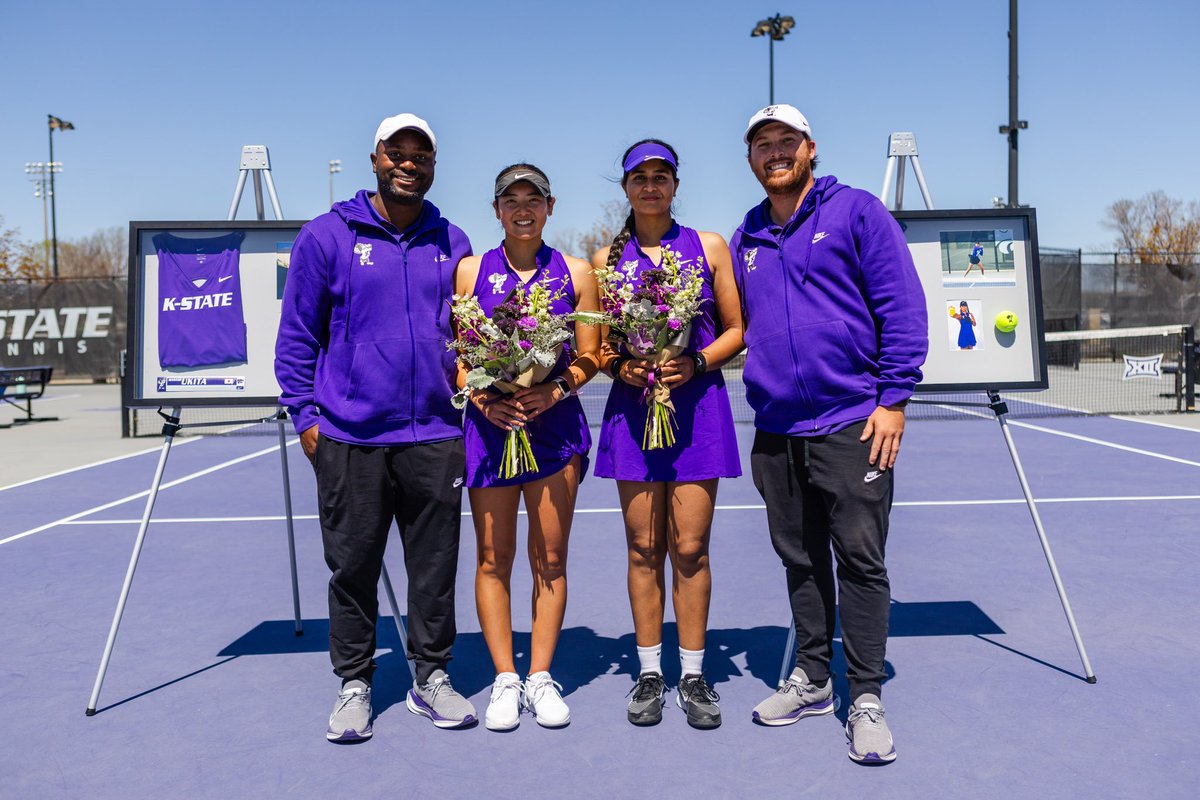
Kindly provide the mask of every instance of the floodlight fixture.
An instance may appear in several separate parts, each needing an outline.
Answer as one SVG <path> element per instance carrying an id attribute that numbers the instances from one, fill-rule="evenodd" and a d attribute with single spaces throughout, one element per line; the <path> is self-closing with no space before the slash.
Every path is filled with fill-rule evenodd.
<path id="1" fill-rule="evenodd" d="M 333 174 L 342 172 L 342 163 L 340 159 L 333 159 L 328 162 L 329 180 L 329 200 L 331 207 L 334 202 L 334 193 Z"/>
<path id="2" fill-rule="evenodd" d="M 774 106 L 774 77 L 773 46 L 776 41 L 782 41 L 787 34 L 795 27 L 795 21 L 793 17 L 778 14 L 758 21 L 750 34 L 753 37 L 767 36 L 769 43 L 769 103 Z"/>

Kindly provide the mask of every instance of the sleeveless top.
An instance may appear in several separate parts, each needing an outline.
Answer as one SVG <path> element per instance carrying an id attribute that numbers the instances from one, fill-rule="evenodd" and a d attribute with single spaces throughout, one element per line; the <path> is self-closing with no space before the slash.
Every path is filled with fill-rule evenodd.
<path id="1" fill-rule="evenodd" d="M 644 452 L 641 447 L 648 409 L 642 398 L 643 390 L 618 380 L 613 382 L 604 412 L 597 454 L 596 472 L 597 476 L 634 481 L 698 481 L 721 477 L 737 477 L 742 473 L 729 400 L 721 370 L 713 370 L 695 376 L 681 387 L 671 389 L 671 398 L 675 407 L 676 441 L 672 447 Z M 701 265 L 704 278 L 700 314 L 691 321 L 690 340 L 685 352 L 693 353 L 709 345 L 720 333 L 716 312 L 712 273 L 696 230 L 673 224 L 660 243 L 678 253 L 683 268 Z M 623 251 L 617 266 L 630 280 L 638 281 L 643 272 L 656 266 L 642 250 L 634 233 Z"/>
<path id="2" fill-rule="evenodd" d="M 222 236 L 201 239 L 180 237 L 164 232 L 152 238 L 158 256 L 159 298 L 158 331 L 157 331 L 160 367 L 200 367 L 247 362 L 247 338 L 239 270 L 240 247 L 245 232 L 237 231 Z"/>
<path id="3" fill-rule="evenodd" d="M 545 478 L 563 469 L 576 454 L 581 456 L 580 481 L 586 475 L 591 444 L 590 431 L 578 396 L 568 396 L 526 423 L 526 431 L 539 469 L 510 479 L 499 478 L 502 453 L 507 431 L 489 422 L 472 402 L 467 404 L 464 419 L 464 435 L 466 455 L 466 485 L 471 488 L 520 485 Z M 569 269 L 560 253 L 543 244 L 536 255 L 536 270 L 528 280 L 522 280 L 509 265 L 502 246 L 486 252 L 482 257 L 473 292 L 488 317 L 519 286 L 529 287 L 540 282 L 552 293 L 561 290 L 562 295 L 550 305 L 553 314 L 567 314 L 574 310 L 577 300 Z M 571 360 L 569 342 L 564 342 L 562 352 L 546 381 L 565 373 Z"/>
<path id="4" fill-rule="evenodd" d="M 958 339 L 958 347 L 962 348 L 967 347 L 974 347 L 977 343 L 976 337 L 974 331 L 974 327 L 971 322 L 970 313 L 960 315 L 960 329 Z"/>

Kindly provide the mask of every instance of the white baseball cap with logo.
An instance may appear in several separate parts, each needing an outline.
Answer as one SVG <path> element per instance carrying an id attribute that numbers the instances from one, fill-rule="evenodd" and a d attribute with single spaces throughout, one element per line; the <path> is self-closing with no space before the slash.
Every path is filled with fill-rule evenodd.
<path id="1" fill-rule="evenodd" d="M 428 138 L 435 152 L 437 148 L 437 140 L 429 125 L 425 120 L 410 113 L 403 113 L 384 119 L 380 124 L 376 132 L 374 144 L 376 148 L 380 142 L 387 140 L 400 131 L 410 129 L 420 132 Z"/>
<path id="2" fill-rule="evenodd" d="M 763 125 L 772 122 L 777 122 L 785 125 L 812 138 L 811 128 L 807 120 L 801 112 L 793 106 L 785 104 L 768 106 L 755 113 L 748 122 L 744 135 L 744 142 L 749 145 L 754 132 Z"/>

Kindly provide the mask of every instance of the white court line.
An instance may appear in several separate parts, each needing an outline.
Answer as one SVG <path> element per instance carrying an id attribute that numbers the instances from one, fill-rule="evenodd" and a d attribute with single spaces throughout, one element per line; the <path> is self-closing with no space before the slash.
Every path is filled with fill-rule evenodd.
<path id="1" fill-rule="evenodd" d="M 1187 465 L 1200 467 L 1200 462 L 1180 458 L 1152 451 L 1132 447 L 1081 435 L 1047 428 L 1029 423 L 1010 421 L 1009 424 L 1037 431 L 1065 437 L 1133 453 Z"/>
<path id="2" fill-rule="evenodd" d="M 1017 421 L 1009 419 L 1007 423 L 1013 426 L 1064 437 L 1115 449 L 1169 461 L 1186 465 L 1200 467 L 1200 462 L 1180 458 L 1156 452 L 1123 445 L 1117 443 L 1044 427 L 1030 423 Z M 967 408 L 956 407 L 948 405 L 936 404 L 939 408 L 943 408 L 972 416 L 985 417 L 990 417 L 994 415 Z"/>
<path id="3" fill-rule="evenodd" d="M 0 492 L 68 474 L 90 468 L 150 453 L 159 453 L 162 449 L 161 443 L 159 446 L 81 465 L 1 487 Z M 195 441 L 199 441 L 205 437 L 197 436 L 175 441 L 173 446 L 177 446 Z"/>
<path id="4" fill-rule="evenodd" d="M 91 508 L 46 524 L 22 532 L 0 540 L 1 545 L 62 525 L 70 523 L 81 518 L 149 495 L 151 490 L 147 489 L 114 501 Z M 279 450 L 279 444 L 229 460 L 160 485 L 160 490 L 167 489 L 226 468 Z M 298 437 L 285 446 L 290 446 L 299 442 Z"/>
<path id="5" fill-rule="evenodd" d="M 1194 433 L 1200 433 L 1200 428 L 1188 427 L 1139 417 L 1119 416 L 1110 416 L 1110 418 L 1123 421 L 1166 428 L 1168 429 L 1186 431 Z"/>
<path id="6" fill-rule="evenodd" d="M 1156 496 L 1078 497 L 1048 498 L 1036 499 L 1036 503 L 1094 503 L 1117 502 L 1172 501 L 1200 501 L 1200 495 L 1158 495 Z M 190 524 L 256 522 L 280 522 L 285 520 L 284 515 L 262 515 L 260 516 L 172 518 L 152 519 L 154 524 Z M 977 500 L 915 501 L 897 501 L 893 506 L 922 507 L 1001 505 L 1025 505 L 1026 501 L 1022 498 L 1007 499 Z M 65 525 L 132 525 L 141 523 L 139 519 L 86 520 L 77 519 L 57 523 Z M 745 510 L 765 510 L 765 504 L 748 505 L 716 505 L 716 511 Z M 586 513 L 597 514 L 620 513 L 621 508 L 600 508 L 596 509 L 576 509 L 576 514 Z M 317 520 L 318 515 L 293 515 L 293 521 Z M 462 512 L 461 517 L 470 516 L 470 512 Z M 518 514 L 527 514 L 523 509 Z"/>

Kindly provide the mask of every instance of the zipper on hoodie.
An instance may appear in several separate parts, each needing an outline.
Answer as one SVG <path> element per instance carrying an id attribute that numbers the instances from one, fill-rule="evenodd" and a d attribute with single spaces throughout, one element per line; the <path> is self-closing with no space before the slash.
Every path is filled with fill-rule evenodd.
<path id="1" fill-rule="evenodd" d="M 415 413 L 416 405 L 415 401 L 417 376 L 416 370 L 415 333 L 413 325 L 412 296 L 408 269 L 407 264 L 408 247 L 397 240 L 397 245 L 401 252 L 402 260 L 402 269 L 405 293 L 405 302 L 408 309 L 405 315 L 409 333 L 410 371 L 410 406 L 409 423 L 415 440 L 417 433 Z"/>
<path id="2" fill-rule="evenodd" d="M 792 319 L 790 309 L 790 294 L 789 277 L 784 247 L 787 236 L 787 227 L 780 228 L 780 233 L 775 237 L 780 257 L 781 277 L 784 283 L 782 294 L 784 301 L 785 318 L 787 327 L 786 334 L 788 341 L 793 382 L 799 395 L 805 403 L 805 418 L 812 418 L 813 412 L 811 400 L 801 380 L 798 365 L 798 354 L 796 353 L 794 339 L 792 332 Z M 798 221 L 792 230 L 793 234 L 801 228 L 803 223 Z M 816 430 L 814 418 L 810 430 Z"/>

